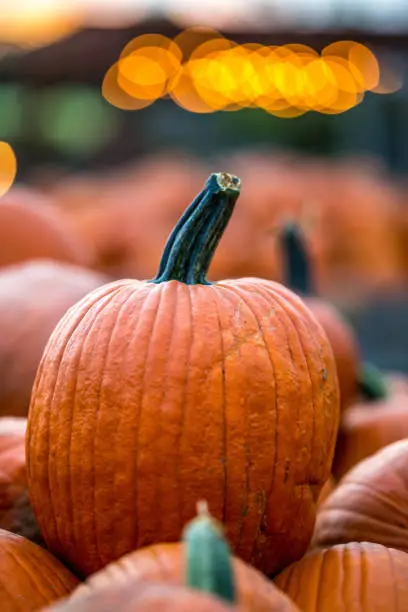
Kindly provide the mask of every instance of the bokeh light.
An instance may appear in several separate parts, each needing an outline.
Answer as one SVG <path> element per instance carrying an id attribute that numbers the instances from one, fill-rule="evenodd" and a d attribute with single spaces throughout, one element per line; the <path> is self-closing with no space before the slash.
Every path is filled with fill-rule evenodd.
<path id="1" fill-rule="evenodd" d="M 17 160 L 13 148 L 6 142 L 0 140 L 0 196 L 2 196 L 9 191 L 14 182 L 17 171 Z"/>
<path id="2" fill-rule="evenodd" d="M 395 92 L 402 84 L 402 79 L 388 68 L 388 82 L 381 77 L 379 63 L 373 52 L 365 46 L 354 41 L 338 41 L 327 46 L 320 54 L 308 46 L 294 43 L 281 46 L 267 46 L 256 43 L 237 44 L 213 29 L 196 27 L 185 30 L 172 40 L 162 35 L 148 34 L 137 37 L 125 46 L 118 61 L 106 74 L 102 89 L 105 98 L 120 109 L 133 110 L 144 108 L 158 99 L 167 96 L 184 109 L 199 114 L 220 111 L 235 111 L 244 108 L 260 108 L 273 115 L 283 118 L 298 117 L 310 111 L 326 114 L 338 114 L 348 111 L 362 102 L 366 92 L 380 93 Z"/>

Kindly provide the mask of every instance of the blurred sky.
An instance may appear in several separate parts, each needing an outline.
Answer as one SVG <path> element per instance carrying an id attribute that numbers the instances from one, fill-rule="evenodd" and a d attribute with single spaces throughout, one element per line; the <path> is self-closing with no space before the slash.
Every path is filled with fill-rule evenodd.
<path id="1" fill-rule="evenodd" d="M 0 0 L 1 7 L 0 16 L 0 26 L 5 27 L 8 22 L 20 19 L 25 21 L 41 19 L 51 15 L 67 15 L 77 11 L 98 20 L 118 21 L 136 18 L 151 11 L 158 12 L 184 13 L 198 21 L 208 18 L 214 20 L 219 17 L 222 22 L 228 18 L 234 20 L 246 19 L 259 22 L 260 19 L 270 19 L 270 23 L 289 23 L 319 27 L 338 23 L 339 18 L 346 25 L 356 25 L 355 18 L 359 19 L 358 26 L 377 27 L 382 29 L 399 28 L 408 24 L 408 0 L 64 0 Z"/>

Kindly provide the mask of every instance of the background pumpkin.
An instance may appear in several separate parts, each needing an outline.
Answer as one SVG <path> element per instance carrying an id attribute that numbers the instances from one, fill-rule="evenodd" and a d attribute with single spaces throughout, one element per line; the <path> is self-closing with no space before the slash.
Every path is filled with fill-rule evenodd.
<path id="1" fill-rule="evenodd" d="M 280 234 L 280 242 L 282 249 L 282 256 L 285 273 L 285 285 L 295 292 L 302 296 L 305 302 L 319 322 L 326 334 L 333 350 L 339 383 L 341 404 L 343 410 L 349 406 L 357 397 L 357 387 L 359 352 L 358 344 L 352 329 L 335 307 L 316 296 L 311 264 L 305 239 L 299 226 L 288 222 Z"/>
<path id="2" fill-rule="evenodd" d="M 145 279 L 153 277 L 159 264 L 163 244 L 184 208 L 184 202 L 192 199 L 201 185 L 202 169 L 201 164 L 192 158 L 164 155 L 146 159 L 137 165 L 132 164 L 118 172 L 106 176 L 101 184 L 90 179 L 81 181 L 62 181 L 51 190 L 52 196 L 69 216 L 74 226 L 88 244 L 92 244 L 96 254 L 96 268 L 114 278 L 132 277 Z"/>
<path id="3" fill-rule="evenodd" d="M 0 200 L 0 267 L 19 263 L 35 259 L 49 259 L 79 265 L 89 266 L 92 262 L 93 254 L 89 245 L 74 231 L 69 222 L 58 209 L 42 196 L 21 188 L 15 188 Z"/>
<path id="4" fill-rule="evenodd" d="M 20 536 L 8 532 L 0 529 L 0 607 L 3 612 L 34 612 L 70 593 L 79 583 L 78 579 L 54 557 L 42 548 Z"/>
<path id="5" fill-rule="evenodd" d="M 309 553 L 304 558 L 285 569 L 275 580 L 275 584 L 287 594 L 299 607 L 304 612 L 379 612 L 403 612 L 408 607 L 408 555 L 398 550 L 371 543 L 351 543 L 328 548 L 315 550 Z"/>
<path id="6" fill-rule="evenodd" d="M 53 329 L 63 314 L 78 300 L 90 291 L 105 283 L 105 278 L 94 272 L 74 266 L 50 261 L 37 261 L 8 267 L 0 270 L 0 415 L 27 416 L 33 382 L 44 348 Z"/>
<path id="7" fill-rule="evenodd" d="M 29 539 L 38 543 L 43 542 L 39 529 L 34 517 L 28 495 L 26 472 L 25 447 L 26 419 L 15 417 L 0 417 L 0 528 L 22 535 Z"/>
<path id="8" fill-rule="evenodd" d="M 342 415 L 339 430 L 332 470 L 336 479 L 340 479 L 354 466 L 364 459 L 372 455 L 382 448 L 394 442 L 408 437 L 408 396 L 403 387 L 396 386 L 395 379 L 391 379 L 391 384 L 377 371 L 373 371 L 369 374 L 370 380 L 360 382 L 360 388 L 364 388 L 367 399 L 351 407 Z"/>
<path id="9" fill-rule="evenodd" d="M 360 463 L 341 480 L 337 487 L 319 508 L 313 541 L 313 546 L 329 546 L 334 544 L 355 541 L 373 542 L 408 552 L 408 438 L 390 445 Z"/>
<path id="10" fill-rule="evenodd" d="M 318 322 L 298 297 L 279 284 L 251 278 L 208 285 L 205 273 L 238 196 L 238 179 L 223 174 L 211 176 L 205 187 L 180 220 L 166 247 L 155 282 L 119 281 L 95 291 L 69 311 L 57 327 L 49 341 L 36 378 L 30 410 L 27 447 L 29 488 L 34 510 L 48 546 L 85 576 L 136 548 L 154 543 L 177 541 L 184 523 L 194 515 L 196 500 L 205 495 L 215 517 L 223 521 L 235 553 L 265 571 L 272 572 L 304 554 L 312 536 L 317 498 L 330 473 L 339 416 L 339 395 L 332 350 Z"/>

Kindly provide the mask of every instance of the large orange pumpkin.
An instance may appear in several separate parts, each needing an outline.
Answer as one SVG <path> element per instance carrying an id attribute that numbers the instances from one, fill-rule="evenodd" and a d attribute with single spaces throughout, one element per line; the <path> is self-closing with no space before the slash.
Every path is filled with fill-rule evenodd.
<path id="1" fill-rule="evenodd" d="M 86 576 L 134 549 L 155 543 L 177 541 L 183 525 L 193 516 L 197 499 L 205 495 L 215 517 L 223 521 L 235 553 L 264 571 L 273 572 L 302 555 L 309 544 L 314 524 L 317 498 L 330 473 L 339 417 L 339 394 L 332 350 L 321 327 L 300 299 L 280 284 L 253 278 L 209 284 L 205 277 L 213 252 L 232 213 L 239 191 L 239 179 L 225 174 L 214 174 L 181 218 L 166 245 L 157 276 L 153 281 L 116 281 L 92 293 L 64 316 L 50 339 L 37 374 L 30 408 L 27 444 L 29 490 L 36 516 L 49 548 Z"/>
<path id="2" fill-rule="evenodd" d="M 274 581 L 299 607 L 304 612 L 403 612 L 408 609 L 408 555 L 401 551 L 371 543 L 350 543 L 312 551 L 301 560 L 285 569 Z"/>
<path id="3" fill-rule="evenodd" d="M 285 284 L 292 290 L 303 296 L 306 304 L 311 310 L 323 328 L 333 349 L 339 382 L 341 402 L 342 409 L 346 408 L 356 399 L 357 389 L 359 354 L 359 348 L 352 329 L 336 309 L 330 304 L 315 296 L 314 284 L 307 246 L 299 226 L 291 223 L 285 226 L 280 235 L 283 252 L 283 261 L 285 268 Z"/>
<path id="4" fill-rule="evenodd" d="M 336 479 L 340 479 L 354 466 L 364 459 L 372 455 L 389 444 L 408 437 L 408 395 L 404 387 L 397 384 L 394 376 L 390 382 L 377 371 L 376 373 L 363 367 L 361 376 L 360 387 L 367 399 L 351 407 L 342 415 L 333 465 L 333 473 Z"/>
<path id="5" fill-rule="evenodd" d="M 53 329 L 63 314 L 77 301 L 89 292 L 105 282 L 105 278 L 96 273 L 75 266 L 49 261 L 38 261 L 6 267 L 0 272 L 0 415 L 27 416 L 33 382 L 44 348 Z"/>
<path id="6" fill-rule="evenodd" d="M 90 265 L 93 255 L 87 244 L 81 240 L 69 223 L 59 211 L 49 203 L 45 203 L 42 198 L 27 191 L 14 189 L 0 201 L 0 267 L 37 259 L 50 259 L 78 265 Z"/>
<path id="7" fill-rule="evenodd" d="M 249 612 L 291 612 L 297 609 L 292 602 L 258 571 L 237 558 L 230 559 L 225 555 L 228 551 L 222 537 L 222 528 L 207 513 L 201 511 L 198 517 L 192 521 L 184 531 L 184 543 L 160 544 L 141 549 L 123 557 L 92 576 L 73 593 L 72 597 L 80 605 L 82 599 L 91 593 L 107 587 L 151 582 L 182 585 L 186 584 L 191 587 L 202 590 L 203 588 L 241 605 L 243 609 Z"/>
<path id="8" fill-rule="evenodd" d="M 324 546 L 352 541 L 363 541 L 379 543 L 389 547 L 397 548 L 408 552 L 408 438 L 390 445 L 360 463 L 345 476 L 319 509 L 317 518 L 313 545 Z"/>
<path id="9" fill-rule="evenodd" d="M 5 529 L 22 535 L 35 542 L 42 543 L 42 538 L 32 512 L 28 496 L 26 472 L 25 447 L 26 418 L 16 417 L 0 417 L 0 528 Z"/>
<path id="10" fill-rule="evenodd" d="M 2 612 L 34 612 L 55 601 L 69 594 L 79 584 L 79 580 L 55 558 L 49 553 L 29 540 L 4 530 L 0 530 L 0 608 Z"/>

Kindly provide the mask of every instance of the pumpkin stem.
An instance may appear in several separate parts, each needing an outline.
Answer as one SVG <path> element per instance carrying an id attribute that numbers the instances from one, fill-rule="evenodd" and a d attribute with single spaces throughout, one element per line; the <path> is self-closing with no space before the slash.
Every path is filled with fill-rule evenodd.
<path id="1" fill-rule="evenodd" d="M 232 604 L 236 604 L 236 588 L 229 546 L 223 534 L 222 526 L 210 515 L 206 501 L 197 503 L 197 517 L 188 523 L 183 532 L 183 540 L 186 551 L 186 585 L 191 588 L 214 595 Z"/>
<path id="2" fill-rule="evenodd" d="M 157 275 L 151 282 L 158 283 L 174 280 L 188 284 L 210 284 L 205 278 L 216 248 L 232 215 L 236 201 L 240 193 L 241 179 L 226 173 L 213 173 L 208 179 L 204 188 L 193 201 L 181 217 L 170 235 L 164 250 Z"/>
<path id="3" fill-rule="evenodd" d="M 358 386 L 360 393 L 365 400 L 370 401 L 377 401 L 386 399 L 388 395 L 388 391 L 386 383 L 382 374 L 377 367 L 370 363 L 363 363 L 358 376 Z"/>
<path id="4" fill-rule="evenodd" d="M 299 226 L 293 222 L 285 223 L 285 225 L 280 233 L 280 239 L 283 256 L 284 274 L 284 284 L 293 291 L 302 295 L 311 295 L 315 294 L 314 284 L 312 280 L 312 273 L 310 259 L 305 239 Z"/>

